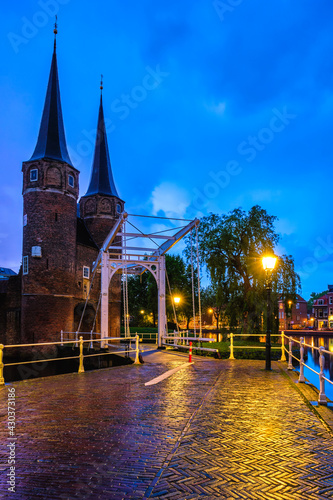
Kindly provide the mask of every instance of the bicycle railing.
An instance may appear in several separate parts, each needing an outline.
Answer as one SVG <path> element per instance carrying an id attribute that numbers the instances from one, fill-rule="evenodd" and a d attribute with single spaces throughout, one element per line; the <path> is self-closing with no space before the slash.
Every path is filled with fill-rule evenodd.
<path id="1" fill-rule="evenodd" d="M 298 380 L 299 383 L 305 383 L 304 370 L 304 366 L 308 369 L 319 376 L 319 392 L 318 403 L 320 404 L 327 405 L 327 398 L 325 392 L 325 381 L 333 385 L 333 382 L 324 376 L 324 370 L 325 360 L 324 353 L 328 354 L 332 357 L 333 353 L 326 350 L 324 346 L 316 347 L 312 345 L 305 344 L 304 337 L 301 337 L 300 340 L 297 340 L 292 337 L 284 336 L 284 337 L 289 340 L 289 350 L 284 345 L 284 349 L 288 354 L 288 370 L 293 370 L 292 359 L 297 360 L 300 364 L 300 372 Z M 320 372 L 318 372 L 312 368 L 304 362 L 304 347 L 308 347 L 319 351 L 319 356 Z M 292 346 L 294 342 L 300 345 L 300 360 L 292 353 Z"/>
<path id="2" fill-rule="evenodd" d="M 83 349 L 84 343 L 101 342 L 101 339 L 83 340 L 82 334 L 78 340 L 79 346 L 79 356 L 71 356 L 59 358 L 46 358 L 29 361 L 23 361 L 3 364 L 3 354 L 5 349 L 29 347 L 35 347 L 55 345 L 73 344 L 73 340 L 69 341 L 56 342 L 34 343 L 28 344 L 6 345 L 0 344 L 0 385 L 5 385 L 4 374 L 4 368 L 8 366 L 24 365 L 28 364 L 43 363 L 50 361 L 57 361 L 73 359 L 79 359 L 79 366 L 78 373 L 84 373 L 84 359 L 86 358 L 113 354 L 112 351 L 103 352 L 92 354 L 85 354 L 84 356 Z M 139 347 L 139 336 L 137 335 L 134 337 L 128 337 L 128 340 L 133 341 L 135 340 L 135 349 L 131 349 L 131 342 L 125 351 L 117 351 L 117 354 L 132 352 L 135 352 L 135 359 L 134 364 L 140 364 L 139 355 L 140 354 Z M 123 337 L 116 338 L 114 337 L 103 338 L 103 341 L 124 341 Z M 111 343 L 107 345 L 114 347 Z"/>
<path id="3" fill-rule="evenodd" d="M 230 352 L 229 359 L 235 359 L 234 354 L 234 349 L 266 349 L 266 345 L 260 346 L 250 346 L 246 345 L 236 346 L 234 344 L 234 338 L 237 337 L 261 337 L 266 335 L 254 334 L 235 334 L 231 332 L 230 332 L 228 336 L 229 339 L 230 337 L 230 347 L 229 345 Z M 285 361 L 286 359 L 284 356 L 284 351 L 283 347 L 284 339 L 283 332 L 281 335 L 281 347 L 277 347 L 273 346 L 270 348 L 273 350 L 281 350 L 281 357 L 280 361 Z M 273 335 L 273 337 L 280 337 L 280 335 Z"/>

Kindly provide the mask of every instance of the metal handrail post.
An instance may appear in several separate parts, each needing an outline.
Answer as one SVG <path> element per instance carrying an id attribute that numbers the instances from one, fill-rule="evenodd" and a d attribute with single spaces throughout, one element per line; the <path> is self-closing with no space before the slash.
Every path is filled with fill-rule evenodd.
<path id="1" fill-rule="evenodd" d="M 234 356 L 233 339 L 233 335 L 235 334 L 231 333 L 230 334 L 230 354 L 229 359 L 235 359 Z"/>
<path id="2" fill-rule="evenodd" d="M 319 404 L 327 405 L 327 399 L 325 393 L 325 389 L 324 370 L 324 366 L 325 360 L 323 352 L 325 348 L 322 345 L 319 349 L 320 357 L 319 356 L 320 368 L 320 372 L 319 376 L 320 384 L 320 391 L 318 399 Z"/>
<path id="3" fill-rule="evenodd" d="M 4 345 L 2 344 L 0 344 L 0 385 L 4 385 L 5 383 L 3 375 L 3 370 L 4 366 L 3 361 L 3 353 Z"/>
<path id="4" fill-rule="evenodd" d="M 284 331 L 281 331 L 281 357 L 280 361 L 283 362 L 287 361 L 286 360 L 285 351 L 285 346 Z"/>
<path id="5" fill-rule="evenodd" d="M 299 383 L 303 383 L 305 382 L 304 373 L 304 339 L 302 336 L 300 339 L 300 373 L 298 381 Z"/>
<path id="6" fill-rule="evenodd" d="M 83 355 L 83 338 L 84 337 L 80 336 L 80 342 L 79 340 L 80 346 L 78 347 L 80 347 L 79 364 L 79 368 L 78 373 L 82 373 L 84 372 Z"/>
<path id="7" fill-rule="evenodd" d="M 289 339 L 289 348 L 288 355 L 289 353 L 288 360 L 288 365 L 287 369 L 289 370 L 293 370 L 292 359 L 292 345 L 293 341 L 291 337 Z"/>
<path id="8" fill-rule="evenodd" d="M 134 364 L 140 364 L 139 355 L 139 336 L 136 332 L 135 340 L 136 344 L 136 352 Z"/>
<path id="9" fill-rule="evenodd" d="M 90 344 L 89 348 L 92 349 L 93 347 L 93 341 L 92 343 L 93 335 L 93 330 L 91 330 L 90 335 Z"/>
<path id="10" fill-rule="evenodd" d="M 75 342 L 75 347 L 78 347 L 78 331 L 76 331 L 75 334 L 75 338 L 76 344 Z"/>

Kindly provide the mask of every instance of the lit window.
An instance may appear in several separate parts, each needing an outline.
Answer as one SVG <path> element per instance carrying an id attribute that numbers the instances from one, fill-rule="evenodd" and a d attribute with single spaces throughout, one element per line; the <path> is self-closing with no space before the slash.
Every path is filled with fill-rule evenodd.
<path id="1" fill-rule="evenodd" d="M 117 209 L 117 213 L 119 213 L 120 215 L 121 211 L 121 206 L 118 202 L 116 208 Z"/>
<path id="2" fill-rule="evenodd" d="M 73 188 L 74 186 L 74 177 L 71 175 L 69 175 L 68 178 L 68 182 L 69 186 Z"/>
<path id="3" fill-rule="evenodd" d="M 83 266 L 83 278 L 88 279 L 89 279 L 90 275 L 90 268 L 86 266 Z"/>
<path id="4" fill-rule="evenodd" d="M 30 172 L 30 181 L 37 181 L 38 179 L 38 170 L 36 169 L 32 169 Z"/>
<path id="5" fill-rule="evenodd" d="M 24 256 L 23 259 L 23 275 L 27 275 L 28 273 L 28 256 Z"/>

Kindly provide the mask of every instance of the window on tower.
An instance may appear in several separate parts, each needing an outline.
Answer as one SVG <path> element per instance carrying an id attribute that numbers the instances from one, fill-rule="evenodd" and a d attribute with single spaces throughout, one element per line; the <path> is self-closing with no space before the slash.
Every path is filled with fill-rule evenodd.
<path id="1" fill-rule="evenodd" d="M 23 259 L 23 275 L 27 275 L 28 273 L 28 256 L 24 256 Z"/>
<path id="2" fill-rule="evenodd" d="M 119 213 L 120 215 L 121 211 L 121 207 L 120 203 L 117 203 L 116 210 L 117 208 L 117 213 Z"/>
<path id="3" fill-rule="evenodd" d="M 74 177 L 71 175 L 69 175 L 68 178 L 68 183 L 70 187 L 74 188 Z"/>
<path id="4" fill-rule="evenodd" d="M 37 181 L 38 179 L 38 170 L 36 169 L 31 169 L 30 172 L 30 181 Z"/>
<path id="5" fill-rule="evenodd" d="M 90 268 L 87 266 L 83 266 L 83 278 L 88 279 L 89 279 L 90 275 Z"/>

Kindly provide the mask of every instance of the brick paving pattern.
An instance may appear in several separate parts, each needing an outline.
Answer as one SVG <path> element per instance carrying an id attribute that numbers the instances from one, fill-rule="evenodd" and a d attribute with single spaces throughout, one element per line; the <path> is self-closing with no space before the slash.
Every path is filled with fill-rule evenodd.
<path id="1" fill-rule="evenodd" d="M 14 383 L 1 388 L 1 463 L 6 465 L 8 458 L 6 443 L 8 432 L 6 427 L 8 387 L 16 387 L 17 442 L 16 447 L 16 493 L 7 492 L 7 471 L 1 466 L 0 497 L 15 499 L 160 499 L 234 499 L 297 500 L 333 498 L 333 435 L 274 362 L 272 372 L 266 373 L 262 361 L 195 360 L 195 364 L 148 388 L 143 383 L 185 362 L 185 358 L 159 352 L 145 357 L 146 362 L 140 366 L 132 365 L 79 374 L 73 374 Z"/>

